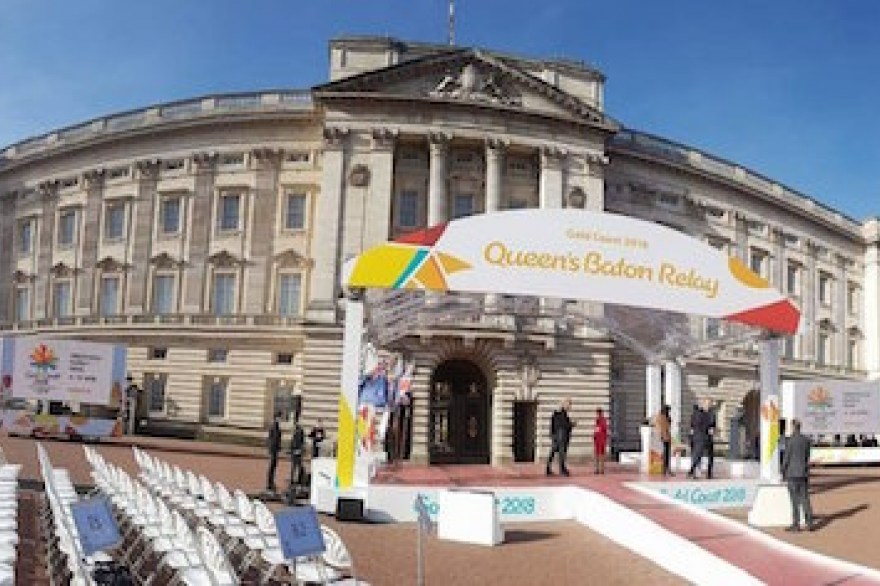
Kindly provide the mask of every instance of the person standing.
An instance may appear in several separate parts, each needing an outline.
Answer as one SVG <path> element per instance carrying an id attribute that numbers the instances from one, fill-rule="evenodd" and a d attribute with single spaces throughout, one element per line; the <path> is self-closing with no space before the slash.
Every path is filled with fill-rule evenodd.
<path id="1" fill-rule="evenodd" d="M 663 405 L 656 418 L 655 424 L 658 430 L 663 447 L 663 476 L 675 476 L 671 471 L 671 426 L 670 405 Z"/>
<path id="2" fill-rule="evenodd" d="M 550 455 L 547 463 L 546 472 L 547 476 L 552 475 L 552 463 L 555 455 L 559 453 L 559 465 L 560 473 L 564 476 L 569 476 L 569 472 L 565 463 L 567 451 L 571 436 L 571 431 L 575 424 L 569 417 L 568 412 L 571 407 L 571 400 L 567 398 L 562 401 L 560 408 L 552 414 L 550 430 L 552 445 Z"/>
<path id="3" fill-rule="evenodd" d="M 800 421 L 792 420 L 792 434 L 788 439 L 783 461 L 782 471 L 784 479 L 786 480 L 792 507 L 792 525 L 787 528 L 788 531 L 800 531 L 800 509 L 803 508 L 805 526 L 808 531 L 814 530 L 812 509 L 809 496 L 809 467 L 811 443 L 809 438 L 800 433 L 801 425 Z"/>
<path id="4" fill-rule="evenodd" d="M 709 428 L 711 421 L 708 412 L 708 401 L 704 401 L 704 406 L 696 410 L 692 416 L 691 422 L 693 437 L 692 465 L 688 474 L 688 478 L 696 478 L 696 474 L 699 470 L 702 463 L 702 459 L 707 450 L 707 446 L 711 440 L 709 433 Z"/>
<path id="5" fill-rule="evenodd" d="M 312 429 L 309 434 L 312 444 L 312 458 L 317 458 L 320 454 L 320 447 L 326 436 L 325 429 L 324 430 L 322 419 L 320 417 L 315 425 Z"/>
<path id="6" fill-rule="evenodd" d="M 273 494 L 277 492 L 275 479 L 276 473 L 278 456 L 281 446 L 281 437 L 280 422 L 281 414 L 276 412 L 273 417 L 273 420 L 270 426 L 267 438 L 267 445 L 269 457 L 269 466 L 267 474 L 266 491 Z"/>
<path id="7" fill-rule="evenodd" d="M 596 418 L 593 437 L 594 443 L 595 474 L 604 474 L 605 470 L 604 466 L 605 462 L 608 434 L 608 422 L 603 413 L 602 408 L 597 408 L 596 413 Z"/>
<path id="8" fill-rule="evenodd" d="M 302 474 L 303 449 L 305 442 L 305 433 L 297 418 L 294 424 L 294 428 L 291 438 L 290 449 L 291 465 L 289 483 L 288 502 L 289 506 L 295 504 L 296 496 Z"/>
<path id="9" fill-rule="evenodd" d="M 706 414 L 708 418 L 707 425 L 707 440 L 706 449 L 708 462 L 707 469 L 707 479 L 713 479 L 714 455 L 714 438 L 717 427 L 717 410 L 715 405 L 709 405 L 706 410 Z"/>

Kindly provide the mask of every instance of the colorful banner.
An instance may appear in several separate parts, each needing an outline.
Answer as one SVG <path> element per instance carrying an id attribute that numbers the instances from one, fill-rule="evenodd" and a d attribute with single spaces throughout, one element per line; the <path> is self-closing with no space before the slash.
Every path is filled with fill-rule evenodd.
<path id="1" fill-rule="evenodd" d="M 880 381 L 857 382 L 828 380 L 814 380 L 810 381 L 783 381 L 782 386 L 782 410 L 784 419 L 798 419 L 801 423 L 801 431 L 806 434 L 870 434 L 880 432 Z"/>
<path id="2" fill-rule="evenodd" d="M 22 337 L 5 339 L 4 348 L 11 344 L 13 350 L 11 380 L 12 396 L 16 398 L 46 400 L 105 405 L 118 403 L 125 377 L 125 347 L 72 340 L 60 340 L 38 337 Z"/>
<path id="3" fill-rule="evenodd" d="M 64 415 L 58 416 L 46 414 L 37 415 L 23 410 L 5 410 L 0 413 L 0 429 L 10 434 L 26 436 L 35 435 L 39 436 L 92 437 L 96 438 L 101 437 L 120 436 L 124 433 L 121 419 L 106 419 L 75 415 Z"/>
<path id="4" fill-rule="evenodd" d="M 615 214 L 567 209 L 527 209 L 477 215 L 463 218 L 372 247 L 346 263 L 343 272 L 343 286 L 354 288 L 416 289 L 538 296 L 588 300 L 722 318 L 789 335 L 798 330 L 800 311 L 785 297 L 738 260 L 684 234 L 658 224 Z"/>

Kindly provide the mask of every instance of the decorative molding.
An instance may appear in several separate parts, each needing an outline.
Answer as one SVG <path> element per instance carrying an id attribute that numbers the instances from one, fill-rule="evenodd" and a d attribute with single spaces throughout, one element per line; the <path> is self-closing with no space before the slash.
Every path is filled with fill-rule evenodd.
<path id="1" fill-rule="evenodd" d="M 137 178 L 144 180 L 152 180 L 158 177 L 161 164 L 160 159 L 148 159 L 135 162 L 135 167 L 137 171 Z"/>
<path id="2" fill-rule="evenodd" d="M 207 262 L 219 268 L 237 268 L 242 266 L 247 263 L 242 259 L 240 259 L 224 249 L 214 254 L 210 255 L 207 259 Z"/>
<path id="3" fill-rule="evenodd" d="M 485 139 L 485 142 L 487 154 L 495 156 L 501 156 L 510 144 L 510 140 L 502 139 L 495 137 L 490 137 Z"/>
<path id="4" fill-rule="evenodd" d="M 72 277 L 81 272 L 81 269 L 74 267 L 72 267 L 62 262 L 59 262 L 50 268 L 50 274 L 55 277 Z"/>
<path id="5" fill-rule="evenodd" d="M 175 259 L 166 252 L 163 252 L 150 258 L 149 262 L 158 269 L 172 269 L 176 270 L 185 265 L 184 261 Z"/>
<path id="6" fill-rule="evenodd" d="M 352 186 L 361 188 L 369 186 L 371 175 L 369 167 L 363 164 L 355 164 L 351 170 L 348 177 L 349 184 Z"/>
<path id="7" fill-rule="evenodd" d="M 82 177 L 83 187 L 87 190 L 98 189 L 103 186 L 105 179 L 105 170 L 102 168 L 96 169 L 85 172 Z"/>
<path id="8" fill-rule="evenodd" d="M 107 256 L 97 262 L 95 266 L 103 272 L 121 272 L 130 270 L 133 266 L 120 261 L 110 256 Z"/>
<path id="9" fill-rule="evenodd" d="M 308 269 L 314 267 L 314 260 L 306 257 L 293 249 L 288 249 L 275 255 L 273 259 L 278 268 L 297 268 Z"/>
<path id="10" fill-rule="evenodd" d="M 348 129 L 343 127 L 325 127 L 323 130 L 324 146 L 328 149 L 342 149 L 350 133 Z"/>
<path id="11" fill-rule="evenodd" d="M 35 282 L 37 279 L 37 275 L 29 274 L 24 271 L 17 270 L 12 273 L 12 282 L 15 284 L 27 284 Z"/>
<path id="12" fill-rule="evenodd" d="M 213 171 L 213 170 L 220 155 L 215 151 L 205 151 L 192 154 L 192 161 L 195 167 L 195 173 L 201 173 Z"/>
<path id="13" fill-rule="evenodd" d="M 283 155 L 283 149 L 266 147 L 251 149 L 251 157 L 258 165 L 273 166 L 278 165 L 282 161 Z"/>
<path id="14" fill-rule="evenodd" d="M 381 127 L 379 128 L 373 128 L 371 132 L 373 147 L 374 150 L 392 150 L 399 135 L 399 130 Z"/>
<path id="15" fill-rule="evenodd" d="M 427 136 L 432 153 L 437 152 L 441 152 L 445 153 L 448 149 L 449 144 L 453 138 L 452 134 L 441 131 L 432 131 L 427 134 Z"/>
<path id="16" fill-rule="evenodd" d="M 501 71 L 488 67 L 478 68 L 472 60 L 464 64 L 456 73 L 451 70 L 427 94 L 432 97 L 456 99 L 499 104 L 509 106 L 522 106 L 522 97 L 515 89 L 508 76 Z"/>
<path id="17" fill-rule="evenodd" d="M 569 208 L 584 209 L 586 205 L 587 199 L 586 193 L 584 191 L 581 187 L 574 187 L 569 192 L 566 199 Z"/>

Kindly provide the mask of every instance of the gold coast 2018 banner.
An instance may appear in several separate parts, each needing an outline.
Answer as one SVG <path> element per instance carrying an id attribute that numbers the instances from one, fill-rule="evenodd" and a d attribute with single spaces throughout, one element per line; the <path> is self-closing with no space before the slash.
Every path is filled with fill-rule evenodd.
<path id="1" fill-rule="evenodd" d="M 615 214 L 564 209 L 532 209 L 509 211 L 467 217 L 370 248 L 344 266 L 343 283 L 349 287 L 411 289 L 495 293 L 588 300 L 722 318 L 786 334 L 797 332 L 800 315 L 797 308 L 760 276 L 749 270 L 742 262 L 688 236 L 660 225 Z"/>

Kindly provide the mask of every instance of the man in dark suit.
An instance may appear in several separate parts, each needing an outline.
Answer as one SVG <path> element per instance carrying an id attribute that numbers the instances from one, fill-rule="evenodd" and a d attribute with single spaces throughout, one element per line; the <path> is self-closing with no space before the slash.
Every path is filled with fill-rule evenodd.
<path id="1" fill-rule="evenodd" d="M 290 451 L 291 464 L 287 502 L 288 505 L 294 505 L 301 482 L 303 471 L 303 455 L 305 444 L 305 433 L 297 418 L 294 423 L 294 428 L 291 436 Z"/>
<path id="2" fill-rule="evenodd" d="M 566 476 L 570 475 L 565 463 L 568 447 L 571 437 L 571 431 L 575 424 L 569 417 L 568 412 L 571 407 L 571 400 L 567 398 L 562 403 L 560 408 L 552 414 L 550 431 L 551 435 L 552 446 L 546 469 L 547 476 L 552 475 L 552 464 L 555 454 L 559 453 L 559 462 L 560 474 Z"/>
<path id="3" fill-rule="evenodd" d="M 792 508 L 792 525 L 786 529 L 790 531 L 800 531 L 800 509 L 803 508 L 805 527 L 810 531 L 814 530 L 812 509 L 809 498 L 808 487 L 810 451 L 811 445 L 810 439 L 800 433 L 801 425 L 799 420 L 792 420 L 792 435 L 787 439 L 782 468 L 783 477 L 787 482 Z"/>
<path id="4" fill-rule="evenodd" d="M 275 413 L 269 431 L 267 438 L 267 443 L 269 458 L 269 466 L 267 476 L 266 491 L 272 493 L 276 492 L 275 476 L 277 467 L 278 454 L 281 446 L 280 413 Z"/>
<path id="5" fill-rule="evenodd" d="M 713 479 L 714 455 L 714 438 L 717 427 L 717 405 L 709 405 L 706 413 L 708 420 L 707 427 L 708 437 L 708 441 L 706 445 L 706 449 L 708 462 L 707 469 L 707 479 Z"/>
<path id="6" fill-rule="evenodd" d="M 703 456 L 706 452 L 711 439 L 709 431 L 712 425 L 712 420 L 708 410 L 708 402 L 704 400 L 702 408 L 694 411 L 691 418 L 691 424 L 693 437 L 692 464 L 691 468 L 688 474 L 688 478 L 696 478 L 696 474 L 701 466 Z"/>

